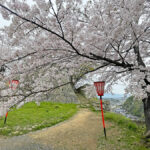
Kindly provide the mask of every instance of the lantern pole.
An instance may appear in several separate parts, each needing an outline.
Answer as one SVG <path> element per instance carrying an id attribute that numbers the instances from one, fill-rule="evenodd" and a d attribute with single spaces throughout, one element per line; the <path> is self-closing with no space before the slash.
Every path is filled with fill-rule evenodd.
<path id="1" fill-rule="evenodd" d="M 14 83 L 18 85 L 19 83 L 19 81 L 18 80 L 14 80 L 10 81 L 9 79 L 9 88 L 12 88 L 13 90 L 13 85 L 12 84 Z M 4 121 L 4 126 L 6 123 L 8 115 L 8 111 L 7 110 Z M 16 89 L 16 88 L 15 87 L 15 89 Z"/>
<path id="2" fill-rule="evenodd" d="M 8 110 L 5 115 L 4 124 L 5 125 L 7 120 L 8 112 Z M 9 79 L 9 88 L 12 88 L 11 81 Z"/>
<path id="3" fill-rule="evenodd" d="M 5 116 L 4 124 L 6 124 L 8 113 L 8 111 Z"/>
<path id="4" fill-rule="evenodd" d="M 106 131 L 104 118 L 103 108 L 102 97 L 101 95 L 100 98 L 101 110 L 102 118 L 104 131 L 105 139 L 107 138 L 106 135 Z"/>

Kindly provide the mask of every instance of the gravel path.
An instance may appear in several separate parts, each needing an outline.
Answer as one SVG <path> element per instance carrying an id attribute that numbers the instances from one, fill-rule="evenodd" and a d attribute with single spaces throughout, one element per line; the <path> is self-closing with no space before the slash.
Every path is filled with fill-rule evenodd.
<path id="1" fill-rule="evenodd" d="M 29 136 L 27 135 L 23 135 L 25 136 L 18 136 L 10 138 L 5 139 L 1 139 L 0 142 L 0 150 L 54 150 L 50 147 L 51 146 L 47 147 L 37 142 Z"/>

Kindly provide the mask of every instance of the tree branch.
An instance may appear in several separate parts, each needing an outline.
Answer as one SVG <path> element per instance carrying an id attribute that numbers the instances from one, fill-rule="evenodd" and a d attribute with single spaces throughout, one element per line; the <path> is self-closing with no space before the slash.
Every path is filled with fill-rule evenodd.
<path id="1" fill-rule="evenodd" d="M 113 65 L 119 66 L 125 68 L 130 68 L 134 65 L 132 64 L 127 64 L 118 62 L 118 60 L 114 60 L 104 57 L 96 55 L 92 53 L 89 53 L 98 60 L 103 60 L 110 63 L 111 64 L 115 64 Z M 120 59 L 119 58 L 119 60 L 120 60 Z"/>
<path id="2" fill-rule="evenodd" d="M 62 25 L 58 17 L 58 14 L 56 13 L 52 3 L 51 0 L 49 0 L 49 2 L 52 8 L 54 15 L 55 16 L 58 23 L 61 31 L 62 33 L 62 37 L 64 37 L 64 33 Z M 60 3 L 59 10 L 61 8 L 61 4 Z"/>
<path id="3" fill-rule="evenodd" d="M 103 64 L 103 65 L 89 71 L 84 72 L 82 75 L 77 78 L 76 79 L 74 84 L 75 84 L 84 76 L 89 73 L 95 72 L 96 71 L 109 65 L 111 63 L 107 63 Z"/>
<path id="4" fill-rule="evenodd" d="M 23 98 L 19 101 L 14 104 L 9 108 L 11 108 L 17 105 L 26 99 L 26 98 L 31 96 L 34 95 L 41 93 L 51 92 L 57 89 L 67 85 L 71 83 L 72 82 L 68 82 L 64 83 L 53 88 L 50 88 L 45 90 L 43 89 L 44 90 L 34 91 L 30 91 L 30 93 L 26 95 L 24 94 L 17 94 L 11 95 L 7 96 L 9 95 L 5 96 L 0 96 L 0 98 L 4 98 L 17 97 L 22 96 Z"/>
<path id="5" fill-rule="evenodd" d="M 11 63 L 22 59 L 35 54 L 38 52 L 36 51 L 29 53 L 23 56 L 17 58 L 9 61 L 5 63 L 5 65 Z M 3 65 L 4 65 L 4 64 L 3 63 Z"/>
<path id="6" fill-rule="evenodd" d="M 118 60 L 114 60 L 107 58 L 101 57 L 103 56 L 98 56 L 92 53 L 90 53 L 91 56 L 85 54 L 81 54 L 79 51 L 79 50 L 76 49 L 73 44 L 62 36 L 57 33 L 54 31 L 39 24 L 20 15 L 11 10 L 5 6 L 1 4 L 0 3 L 0 7 L 1 7 L 5 9 L 14 15 L 22 19 L 23 20 L 24 20 L 33 24 L 37 26 L 46 31 L 50 32 L 50 33 L 55 35 L 61 39 L 71 47 L 78 55 L 92 60 L 102 60 L 108 62 L 117 66 L 119 66 L 125 68 L 129 67 L 130 69 L 133 65 L 131 64 L 126 64 L 118 62 Z"/>

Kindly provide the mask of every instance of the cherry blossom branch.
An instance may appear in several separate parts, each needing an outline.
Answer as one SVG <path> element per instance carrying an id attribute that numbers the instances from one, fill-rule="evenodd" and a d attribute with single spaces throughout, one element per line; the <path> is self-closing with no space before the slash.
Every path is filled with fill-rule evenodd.
<path id="1" fill-rule="evenodd" d="M 28 21 L 23 21 L 22 23 L 17 26 L 17 28 L 16 28 L 14 33 L 17 32 L 17 31 L 23 24 L 27 22 Z"/>
<path id="2" fill-rule="evenodd" d="M 28 57 L 37 53 L 37 51 L 36 51 L 29 53 L 23 56 L 21 56 L 17 58 L 6 62 L 5 65 L 6 65 L 13 62 L 21 60 L 24 58 Z"/>
<path id="3" fill-rule="evenodd" d="M 24 58 L 28 57 L 37 53 L 36 51 L 34 52 L 32 52 L 27 54 L 23 56 L 17 56 L 19 57 L 12 60 L 8 61 L 5 62 L 4 60 L 5 63 L 2 64 L 0 68 L 0 72 L 5 72 L 5 68 L 11 69 L 7 66 L 7 65 L 16 61 L 22 60 Z"/>
<path id="4" fill-rule="evenodd" d="M 143 42 L 150 44 L 150 41 L 146 40 L 140 40 Z"/>
<path id="5" fill-rule="evenodd" d="M 76 79 L 75 83 L 77 83 L 81 78 L 90 73 L 94 72 L 107 66 L 111 64 L 109 63 L 104 63 L 104 64 L 96 68 L 85 72 L 77 78 Z"/>
<path id="6" fill-rule="evenodd" d="M 91 57 L 87 55 L 83 54 L 80 53 L 79 50 L 78 50 L 73 46 L 71 42 L 70 42 L 60 35 L 50 29 L 47 28 L 37 23 L 22 16 L 21 16 L 8 8 L 5 6 L 1 4 L 0 5 L 0 6 L 13 14 L 18 17 L 39 27 L 55 35 L 64 41 L 71 46 L 72 49 L 76 51 L 75 52 L 79 55 L 83 57 L 85 57 L 89 59 L 98 60 L 103 60 L 116 65 L 123 67 L 131 67 L 131 65 L 127 65 L 117 62 L 117 61 L 106 58 L 104 58 L 100 56 L 96 56 L 96 55 L 91 53 L 92 56 L 95 56 L 93 57 Z"/>
<path id="7" fill-rule="evenodd" d="M 30 32 L 31 32 L 37 29 L 38 28 L 40 27 L 37 26 L 33 28 L 26 33 L 27 36 Z"/>
<path id="8" fill-rule="evenodd" d="M 70 49 L 58 48 L 49 48 L 42 50 L 45 51 L 63 51 L 73 53 L 77 54 L 75 52 Z"/>
<path id="9" fill-rule="evenodd" d="M 116 60 L 113 60 L 105 57 L 94 55 L 96 54 L 90 53 L 91 56 L 89 56 L 85 54 L 81 54 L 79 51 L 79 50 L 76 49 L 73 44 L 66 39 L 65 38 L 54 31 L 39 24 L 20 15 L 11 10 L 5 6 L 1 4 L 0 5 L 0 6 L 13 14 L 18 17 L 37 26 L 41 28 L 42 29 L 46 30 L 46 31 L 50 32 L 50 33 L 55 35 L 61 39 L 69 45 L 70 45 L 73 50 L 80 56 L 90 59 L 95 60 L 102 60 L 108 62 L 117 66 L 119 66 L 125 68 L 129 67 L 130 68 L 134 65 L 132 64 L 127 63 L 125 64 L 126 63 L 121 63 Z"/>
<path id="10" fill-rule="evenodd" d="M 38 69 L 42 69 L 48 66 L 49 66 L 50 69 L 53 65 L 54 65 L 58 63 L 60 64 L 61 63 L 66 62 L 66 61 L 74 58 L 78 56 L 79 55 L 71 55 L 69 56 L 65 57 L 67 56 L 60 58 L 54 59 L 52 62 L 50 59 L 50 61 L 41 65 L 36 66 L 31 68 L 24 71 L 20 71 L 14 74 L 16 75 L 21 74 L 34 72 L 38 70 Z"/>
<path id="11" fill-rule="evenodd" d="M 22 19 L 23 20 L 24 20 L 31 23 L 32 24 L 33 24 L 41 28 L 42 29 L 47 31 L 54 35 L 55 35 L 61 39 L 69 45 L 70 45 L 73 50 L 75 50 L 75 51 L 78 55 L 91 59 L 93 59 L 88 56 L 80 54 L 78 50 L 72 45 L 72 43 L 65 39 L 65 38 L 54 31 L 39 24 L 33 21 L 22 16 L 11 10 L 5 6 L 1 4 L 0 3 L 0 7 L 4 8 L 5 9 L 14 15 Z"/>
<path id="12" fill-rule="evenodd" d="M 14 15 L 22 19 L 23 20 L 24 20 L 33 24 L 51 33 L 55 35 L 61 39 L 69 45 L 70 45 L 73 50 L 75 50 L 75 52 L 79 55 L 83 57 L 87 57 L 86 58 L 95 60 L 96 59 L 87 55 L 83 54 L 80 53 L 79 50 L 76 49 L 72 44 L 72 43 L 67 40 L 62 36 L 48 28 L 45 27 L 37 23 L 22 16 L 11 10 L 5 6 L 1 4 L 0 5 L 0 6 L 8 11 Z"/>
<path id="13" fill-rule="evenodd" d="M 29 53 L 23 56 L 19 56 L 19 57 L 12 60 L 8 61 L 1 66 L 6 66 L 6 65 L 16 61 L 18 61 L 30 56 L 35 54 L 39 52 L 38 51 L 34 51 L 34 52 Z M 61 49 L 57 48 L 55 49 L 49 48 L 51 49 L 45 49 L 42 51 L 47 51 L 56 50 L 54 51 L 58 50 L 65 51 L 75 54 L 77 54 L 75 52 L 68 49 Z M 60 61 L 60 57 L 58 60 Z M 56 63 L 55 61 L 53 64 Z M 1 73 L 1 68 L 0 71 Z M 43 66 L 43 65 L 42 64 L 42 66 Z M 36 67 L 36 69 L 37 69 L 37 68 Z"/>
<path id="14" fill-rule="evenodd" d="M 60 20 L 59 19 L 58 14 L 56 13 L 52 3 L 51 0 L 49 0 L 49 2 L 51 6 L 55 17 L 59 25 L 60 29 L 62 33 L 62 37 L 64 37 L 64 33 L 62 25 Z M 61 8 L 61 4 L 60 3 L 59 10 Z"/>
<path id="15" fill-rule="evenodd" d="M 103 60 L 110 63 L 115 65 L 118 66 L 125 68 L 130 68 L 134 65 L 133 64 L 125 63 L 127 64 L 118 62 L 118 60 L 114 60 L 104 57 L 97 55 L 96 55 L 92 53 L 90 53 L 91 55 L 95 57 L 96 60 Z M 119 58 L 119 60 L 120 60 L 120 59 Z"/>
<path id="16" fill-rule="evenodd" d="M 144 31 L 145 33 L 149 28 L 150 30 L 150 26 L 149 26 L 145 28 Z"/>
<path id="17" fill-rule="evenodd" d="M 122 61 L 122 63 L 125 63 L 125 59 L 123 57 L 120 53 L 119 50 L 119 45 L 117 50 L 116 48 L 115 48 L 111 42 L 110 44 L 111 46 L 114 50 L 115 51 L 118 53 Z"/>
<path id="18" fill-rule="evenodd" d="M 72 82 L 67 82 L 65 83 L 64 83 L 60 85 L 53 87 L 54 88 L 45 89 L 37 91 L 30 91 L 30 93 L 26 95 L 25 94 L 21 94 L 20 92 L 20 94 L 16 94 L 12 95 L 2 96 L 0 94 L 0 98 L 4 98 L 17 97 L 24 97 L 22 99 L 13 104 L 10 108 L 11 108 L 17 105 L 23 101 L 27 98 L 33 95 L 35 95 L 41 93 L 51 92 L 57 89 L 67 85 L 71 83 Z"/>

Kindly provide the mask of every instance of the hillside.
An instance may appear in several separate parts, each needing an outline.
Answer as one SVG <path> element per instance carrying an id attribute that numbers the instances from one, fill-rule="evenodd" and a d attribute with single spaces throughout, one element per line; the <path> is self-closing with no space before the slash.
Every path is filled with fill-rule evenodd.
<path id="1" fill-rule="evenodd" d="M 127 99 L 124 103 L 122 107 L 128 112 L 128 113 L 141 118 L 143 119 L 144 117 L 144 113 L 143 104 L 141 100 L 134 99 L 134 97 L 132 96 L 128 98 Z"/>

